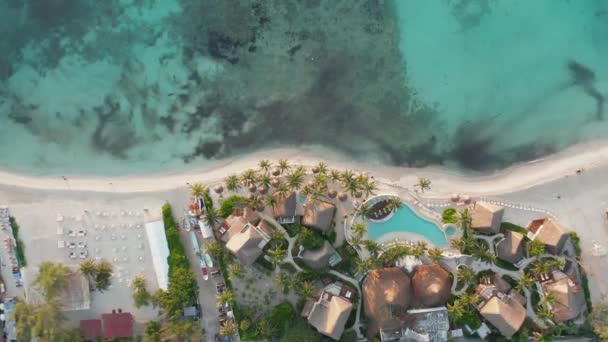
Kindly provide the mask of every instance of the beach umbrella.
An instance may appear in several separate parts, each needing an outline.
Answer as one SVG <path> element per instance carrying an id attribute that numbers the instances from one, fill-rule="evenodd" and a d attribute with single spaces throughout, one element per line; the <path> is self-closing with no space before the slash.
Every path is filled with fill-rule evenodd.
<path id="1" fill-rule="evenodd" d="M 458 202 L 460 198 L 460 195 L 456 193 L 453 193 L 450 198 L 452 202 Z"/>
<path id="2" fill-rule="evenodd" d="M 320 171 L 319 170 L 317 167 L 313 167 L 312 170 L 313 173 L 316 174 Z"/>
<path id="3" fill-rule="evenodd" d="M 217 194 L 221 194 L 223 191 L 224 190 L 222 185 L 217 185 L 214 189 L 214 190 Z"/>
<path id="4" fill-rule="evenodd" d="M 259 192 L 259 193 L 264 195 L 267 194 L 267 193 L 269 189 L 268 185 L 264 184 L 260 187 Z"/>
<path id="5" fill-rule="evenodd" d="M 343 202 L 347 200 L 348 197 L 346 193 L 344 192 L 339 192 L 338 195 L 337 194 L 339 200 Z"/>
<path id="6" fill-rule="evenodd" d="M 315 183 L 314 180 L 309 180 L 307 183 L 308 187 L 313 188 L 315 187 Z"/>
<path id="7" fill-rule="evenodd" d="M 249 187 L 249 191 L 252 193 L 255 193 L 257 189 L 256 185 L 255 184 L 251 184 Z"/>
<path id="8" fill-rule="evenodd" d="M 271 185 L 274 187 L 278 187 L 280 183 L 280 179 L 278 178 L 273 178 L 271 181 Z"/>
<path id="9" fill-rule="evenodd" d="M 334 198 L 337 196 L 337 191 L 333 189 L 331 190 L 329 190 L 328 193 L 328 197 L 333 199 Z"/>
<path id="10" fill-rule="evenodd" d="M 467 204 L 471 203 L 471 197 L 468 195 L 463 195 L 461 198 L 464 203 Z"/>
<path id="11" fill-rule="evenodd" d="M 272 171 L 272 175 L 275 176 L 279 176 L 281 174 L 281 170 L 279 168 L 275 167 Z"/>
<path id="12" fill-rule="evenodd" d="M 250 193 L 248 197 L 251 201 L 252 200 L 256 197 L 255 196 L 252 192 L 251 195 Z"/>
<path id="13" fill-rule="evenodd" d="M 361 198 L 363 194 L 361 191 L 358 191 L 354 193 L 354 196 L 357 198 Z"/>

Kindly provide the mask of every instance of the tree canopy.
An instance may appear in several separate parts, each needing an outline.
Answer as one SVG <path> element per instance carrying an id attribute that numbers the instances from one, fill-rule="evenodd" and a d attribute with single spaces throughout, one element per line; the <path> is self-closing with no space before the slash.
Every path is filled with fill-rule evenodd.
<path id="1" fill-rule="evenodd" d="M 49 261 L 45 261 L 40 264 L 39 268 L 39 272 L 34 281 L 34 284 L 40 287 L 44 294 L 45 298 L 49 301 L 55 299 L 62 291 L 66 283 L 70 273 L 69 267 L 61 263 Z"/>

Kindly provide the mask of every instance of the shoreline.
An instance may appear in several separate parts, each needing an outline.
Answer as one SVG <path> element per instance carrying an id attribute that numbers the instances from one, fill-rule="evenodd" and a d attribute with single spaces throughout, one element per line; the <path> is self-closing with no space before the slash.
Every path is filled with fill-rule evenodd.
<path id="1" fill-rule="evenodd" d="M 237 174 L 248 168 L 257 168 L 258 160 L 265 159 L 275 161 L 282 158 L 287 159 L 293 164 L 311 166 L 321 161 L 327 162 L 331 168 L 350 169 L 360 172 L 368 172 L 385 186 L 413 187 L 420 176 L 432 180 L 432 190 L 425 193 L 429 197 L 441 197 L 454 192 L 465 193 L 471 195 L 494 195 L 519 191 L 575 174 L 577 170 L 586 170 L 599 167 L 608 166 L 608 141 L 595 141 L 578 144 L 554 154 L 538 160 L 517 164 L 491 174 L 471 175 L 437 166 L 418 168 L 388 166 L 378 161 L 363 162 L 348 160 L 348 157 L 329 150 L 308 148 L 290 148 L 263 150 L 212 162 L 208 165 L 185 171 L 181 170 L 177 171 L 119 176 L 77 175 L 66 176 L 67 180 L 60 176 L 41 176 L 21 174 L 8 171 L 0 171 L 0 186 L 24 188 L 35 190 L 80 191 L 115 193 L 143 193 L 167 191 L 183 187 L 187 187 L 189 183 L 200 182 L 211 184 L 222 181 L 229 174 Z"/>

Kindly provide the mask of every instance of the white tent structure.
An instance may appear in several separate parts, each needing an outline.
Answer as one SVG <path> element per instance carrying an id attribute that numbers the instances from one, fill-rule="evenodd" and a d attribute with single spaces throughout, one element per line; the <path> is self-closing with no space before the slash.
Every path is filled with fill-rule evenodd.
<path id="1" fill-rule="evenodd" d="M 169 281 L 168 276 L 169 266 L 167 260 L 169 254 L 169 250 L 165 233 L 164 225 L 162 221 L 156 221 L 152 222 L 149 222 L 145 224 L 146 233 L 149 245 L 151 251 L 153 264 L 157 278 L 158 287 L 163 290 L 167 290 Z"/>
<path id="2" fill-rule="evenodd" d="M 203 239 L 212 238 L 214 238 L 214 234 L 212 229 L 205 221 L 201 220 L 199 220 L 198 223 L 201 230 L 202 235 Z"/>

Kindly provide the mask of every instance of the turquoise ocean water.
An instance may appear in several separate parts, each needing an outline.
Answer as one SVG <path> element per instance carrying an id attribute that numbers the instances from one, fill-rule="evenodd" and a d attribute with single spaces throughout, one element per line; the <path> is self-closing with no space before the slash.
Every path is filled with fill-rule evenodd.
<path id="1" fill-rule="evenodd" d="M 608 125 L 604 105 L 608 83 L 608 0 L 534 0 L 348 0 L 0 0 L 0 147 L 0 168 L 39 174 L 83 173 L 116 174 L 181 169 L 249 151 L 280 146 L 326 146 L 361 160 L 373 158 L 392 164 L 417 166 L 441 164 L 451 168 L 488 171 L 555 152 L 577 142 L 606 137 Z"/>

